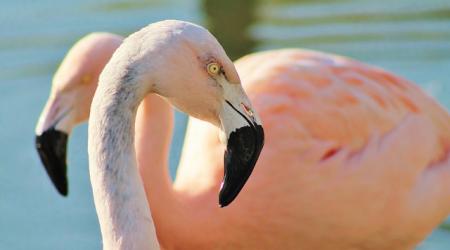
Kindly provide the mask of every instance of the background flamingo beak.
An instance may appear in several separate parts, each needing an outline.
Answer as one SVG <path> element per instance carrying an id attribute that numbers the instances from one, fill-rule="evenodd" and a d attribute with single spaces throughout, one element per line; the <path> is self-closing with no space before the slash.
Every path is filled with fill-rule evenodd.
<path id="1" fill-rule="evenodd" d="M 40 157 L 41 161 L 44 166 L 47 173 L 54 185 L 58 191 L 62 196 L 67 196 L 68 192 L 67 168 L 66 157 L 66 149 L 67 145 L 68 137 L 67 133 L 61 131 L 55 130 L 53 127 L 43 132 L 41 135 L 36 135 L 35 141 L 35 145 Z"/>

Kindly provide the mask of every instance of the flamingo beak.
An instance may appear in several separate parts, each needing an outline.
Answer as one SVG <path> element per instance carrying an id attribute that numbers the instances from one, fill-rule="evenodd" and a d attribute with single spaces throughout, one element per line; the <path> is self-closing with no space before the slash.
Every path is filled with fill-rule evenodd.
<path id="1" fill-rule="evenodd" d="M 67 196 L 68 192 L 67 168 L 66 157 L 66 151 L 68 136 L 66 132 L 59 131 L 52 127 L 44 132 L 40 135 L 36 135 L 35 141 L 35 145 L 41 160 L 42 164 L 43 164 L 48 175 L 53 183 L 55 187 L 62 196 Z"/>
<path id="2" fill-rule="evenodd" d="M 241 101 L 225 101 L 224 107 L 221 116 L 222 126 L 227 137 L 227 144 L 224 156 L 224 177 L 219 196 L 219 203 L 220 207 L 224 207 L 230 204 L 238 195 L 250 176 L 262 150 L 264 143 L 264 131 L 260 121 L 256 114 L 249 108 L 250 103 L 244 94 Z"/>
<path id="3" fill-rule="evenodd" d="M 63 196 L 67 196 L 68 192 L 67 168 L 66 157 L 66 151 L 68 139 L 68 136 L 71 130 L 71 123 L 70 108 L 63 108 L 67 106 L 67 102 L 63 102 L 57 98 L 50 98 L 45 107 L 39 119 L 36 129 L 35 146 L 44 167 L 49 177 L 59 193 Z"/>

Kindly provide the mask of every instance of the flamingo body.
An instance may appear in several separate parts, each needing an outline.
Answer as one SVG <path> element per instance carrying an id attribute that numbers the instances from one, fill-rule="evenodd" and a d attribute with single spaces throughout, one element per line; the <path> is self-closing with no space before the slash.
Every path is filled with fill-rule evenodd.
<path id="1" fill-rule="evenodd" d="M 285 249 L 294 249 L 300 245 L 308 249 L 407 249 L 416 245 L 449 214 L 450 176 L 449 152 L 450 142 L 450 116 L 440 105 L 413 84 L 381 69 L 339 56 L 297 49 L 289 49 L 257 53 L 239 59 L 235 64 L 246 90 L 264 122 L 267 133 L 266 146 L 252 176 L 238 201 L 225 212 L 210 206 L 198 228 L 199 235 L 204 228 L 213 227 L 208 221 L 219 220 L 218 226 L 229 225 L 227 232 L 233 233 L 226 241 L 245 249 L 275 249 L 281 246 Z M 205 209 L 202 205 L 213 199 L 212 194 L 219 184 L 222 171 L 219 154 L 223 149 L 218 141 L 216 129 L 198 120 L 190 119 L 182 159 L 175 183 L 175 189 L 189 197 L 196 210 Z M 240 231 L 232 230 L 238 225 Z"/>
<path id="2" fill-rule="evenodd" d="M 239 59 L 235 64 L 243 85 L 266 127 L 266 145 L 251 177 L 235 202 L 225 209 L 217 208 L 217 194 L 223 175 L 223 145 L 219 142 L 218 129 L 208 123 L 192 118 L 189 122 L 182 157 L 175 182 L 171 183 L 168 173 L 167 162 L 173 124 L 172 109 L 166 101 L 154 94 L 147 95 L 137 110 L 135 129 L 135 145 L 138 164 L 160 245 L 166 249 L 295 249 L 306 249 L 411 249 L 450 213 L 450 162 L 449 158 L 450 136 L 450 117 L 447 111 L 413 84 L 381 69 L 339 56 L 297 49 L 289 49 L 256 53 Z M 92 99 L 93 92 L 85 94 Z M 72 105 L 84 109 L 83 105 Z"/>

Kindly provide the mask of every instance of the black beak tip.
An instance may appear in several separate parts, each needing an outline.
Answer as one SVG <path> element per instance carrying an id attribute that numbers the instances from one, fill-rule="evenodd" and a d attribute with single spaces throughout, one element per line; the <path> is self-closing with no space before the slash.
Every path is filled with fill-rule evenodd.
<path id="1" fill-rule="evenodd" d="M 235 195 L 219 195 L 219 207 L 222 208 L 223 208 L 231 204 L 237 196 L 237 194 Z"/>
<path id="2" fill-rule="evenodd" d="M 264 132 L 261 125 L 253 124 L 253 126 L 246 126 L 238 129 L 230 134 L 227 144 L 227 149 L 224 156 L 224 172 L 225 170 L 224 180 L 219 193 L 219 206 L 222 208 L 229 205 L 238 195 L 246 183 L 254 168 L 264 145 Z"/>
<path id="3" fill-rule="evenodd" d="M 52 181 L 58 192 L 61 196 L 66 197 L 68 196 L 68 183 L 67 178 L 64 178 L 64 179 L 58 182 Z"/>
<path id="4" fill-rule="evenodd" d="M 230 192 L 229 188 L 224 188 L 222 184 L 222 187 L 219 194 L 219 207 L 222 208 L 227 206 L 236 198 L 237 194 L 234 195 L 230 194 Z"/>
<path id="5" fill-rule="evenodd" d="M 35 139 L 35 145 L 42 163 L 43 164 L 48 175 L 57 190 L 62 196 L 66 197 L 68 194 L 67 165 L 66 162 L 66 150 L 68 135 L 65 133 L 52 128 L 47 130 L 41 135 L 37 135 Z"/>

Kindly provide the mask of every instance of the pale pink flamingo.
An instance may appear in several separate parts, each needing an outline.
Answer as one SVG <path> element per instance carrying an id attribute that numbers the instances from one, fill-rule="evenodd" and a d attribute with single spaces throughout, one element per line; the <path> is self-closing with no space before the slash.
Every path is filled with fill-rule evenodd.
<path id="1" fill-rule="evenodd" d="M 420 242 L 450 211 L 450 163 L 449 156 L 450 134 L 450 118 L 447 112 L 411 83 L 384 71 L 346 58 L 309 51 L 292 49 L 257 53 L 238 60 L 236 66 L 245 88 L 264 122 L 267 136 L 266 145 L 253 174 L 235 203 L 224 209 L 217 208 L 216 196 L 223 174 L 223 146 L 218 142 L 217 128 L 195 119 L 190 119 L 182 160 L 173 186 L 167 172 L 167 157 L 173 124 L 171 107 L 155 95 L 148 95 L 139 108 L 136 123 L 136 147 L 138 163 L 160 243 L 164 248 L 201 249 L 227 248 L 258 249 L 371 249 L 408 249 Z M 75 109 L 80 104 L 72 103 Z"/>

